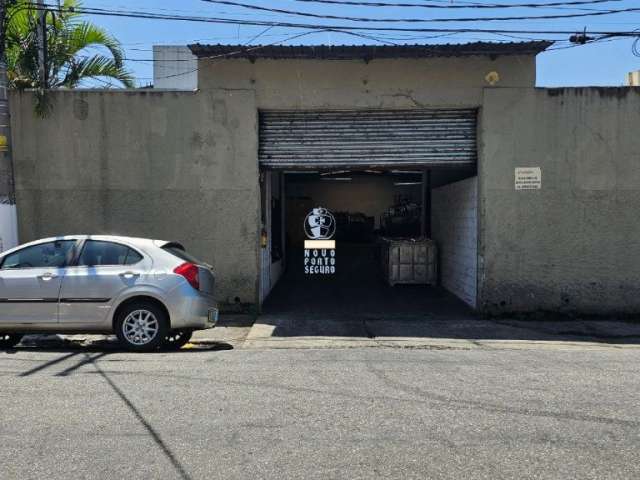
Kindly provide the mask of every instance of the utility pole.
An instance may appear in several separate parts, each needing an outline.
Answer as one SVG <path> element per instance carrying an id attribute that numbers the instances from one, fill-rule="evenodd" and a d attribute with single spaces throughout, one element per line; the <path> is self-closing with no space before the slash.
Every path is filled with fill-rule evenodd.
<path id="1" fill-rule="evenodd" d="M 46 11 L 43 0 L 37 0 L 38 17 L 37 28 L 38 61 L 40 88 L 44 90 L 47 88 L 47 83 L 46 52 Z"/>
<path id="2" fill-rule="evenodd" d="M 7 15 L 7 10 L 11 0 L 0 0 L 0 252 L 17 245 L 17 217 L 15 199 L 14 169 L 11 153 L 11 133 L 7 68 L 5 52 L 6 41 Z"/>

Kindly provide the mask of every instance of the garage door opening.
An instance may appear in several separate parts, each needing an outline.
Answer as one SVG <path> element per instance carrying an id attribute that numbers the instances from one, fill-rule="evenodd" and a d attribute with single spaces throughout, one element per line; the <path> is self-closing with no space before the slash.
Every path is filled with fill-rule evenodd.
<path id="1" fill-rule="evenodd" d="M 334 315 L 381 314 L 388 315 L 409 313 L 443 315 L 462 313 L 475 306 L 477 239 L 476 177 L 474 168 L 442 169 L 341 169 L 313 171 L 270 171 L 264 173 L 264 182 L 268 182 L 269 202 L 265 201 L 265 245 L 263 253 L 264 312 L 269 313 L 289 313 Z M 323 262 L 313 258 L 305 247 L 308 240 L 308 216 L 319 208 L 327 209 L 335 222 L 335 231 L 331 238 L 335 243 L 335 250 Z M 408 255 L 417 255 L 411 245 L 425 244 L 428 238 L 435 247 L 435 258 L 389 258 L 394 245 L 399 245 L 396 255 L 406 255 L 401 249 L 408 249 Z M 435 262 L 434 275 L 415 276 L 413 270 L 423 264 L 429 269 L 429 262 Z"/>
<path id="2" fill-rule="evenodd" d="M 442 314 L 468 312 L 476 300 L 477 226 L 476 145 L 477 111 L 473 109 L 415 109 L 399 110 L 260 111 L 260 160 L 262 197 L 262 254 L 261 301 L 264 313 L 286 313 L 344 315 Z"/>

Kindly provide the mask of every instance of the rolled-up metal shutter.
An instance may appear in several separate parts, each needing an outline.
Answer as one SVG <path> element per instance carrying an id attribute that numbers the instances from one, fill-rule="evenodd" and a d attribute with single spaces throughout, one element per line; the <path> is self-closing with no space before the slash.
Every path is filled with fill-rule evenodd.
<path id="1" fill-rule="evenodd" d="M 311 168 L 341 166 L 412 165 L 445 166 L 474 165 L 477 158 L 476 140 L 477 114 L 476 109 L 414 109 L 410 110 L 342 110 L 320 111 L 260 111 L 260 139 L 259 158 L 261 166 L 274 167 L 306 167 Z"/>

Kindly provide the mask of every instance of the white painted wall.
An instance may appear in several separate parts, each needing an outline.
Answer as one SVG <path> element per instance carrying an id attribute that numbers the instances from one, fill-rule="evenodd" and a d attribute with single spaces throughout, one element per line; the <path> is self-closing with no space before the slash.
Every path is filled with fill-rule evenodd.
<path id="1" fill-rule="evenodd" d="M 439 250 L 439 261 L 440 277 L 442 286 L 471 306 L 476 308 L 477 283 L 477 177 L 472 177 L 467 179 L 446 185 L 432 190 L 432 237 L 437 243 Z"/>
<path id="2" fill-rule="evenodd" d="M 284 257 L 273 263 L 271 253 L 273 237 L 273 215 L 271 203 L 273 199 L 281 198 L 283 193 L 282 173 L 271 171 L 265 171 L 262 185 L 263 193 L 262 205 L 264 222 L 261 228 L 265 228 L 267 233 L 267 244 L 265 248 L 261 248 L 261 275 L 260 298 L 260 305 L 264 302 L 284 272 Z M 282 222 L 282 237 L 284 240 L 284 222 Z M 284 215 L 284 210 L 281 210 L 280 214 Z"/>
<path id="3" fill-rule="evenodd" d="M 270 230 L 271 220 L 271 210 L 270 206 L 272 185 L 272 179 L 273 171 L 265 171 L 261 186 L 261 206 L 262 210 L 261 227 L 261 232 L 266 230 L 267 238 L 267 245 L 261 247 L 260 260 L 261 258 L 260 273 L 260 291 L 259 300 L 261 306 L 270 292 L 272 287 L 271 280 L 271 234 Z"/>
<path id="4" fill-rule="evenodd" d="M 194 90 L 198 88 L 197 79 L 198 70 L 197 59 L 186 46 L 175 46 L 153 45 L 153 66 L 154 88 L 188 90 Z"/>
<path id="5" fill-rule="evenodd" d="M 17 213 L 15 205 L 4 204 L 0 204 L 0 252 L 7 250 L 18 245 L 17 228 Z"/>
<path id="6" fill-rule="evenodd" d="M 284 257 L 279 260 L 274 262 L 270 254 L 269 256 L 271 262 L 270 269 L 270 291 L 276 285 L 284 271 Z M 279 199 L 282 197 L 283 189 L 282 180 L 283 174 L 279 172 L 269 172 L 271 177 L 271 199 Z M 269 216 L 268 238 L 269 244 L 269 252 L 271 251 L 274 234 L 273 228 L 274 220 L 272 216 L 270 199 L 266 206 L 270 209 Z M 284 232 L 281 230 L 281 238 L 284 239 Z M 284 225 L 284 222 L 281 222 L 281 229 Z M 282 208 L 285 206 L 281 203 Z M 284 212 L 281 210 L 280 215 Z"/>

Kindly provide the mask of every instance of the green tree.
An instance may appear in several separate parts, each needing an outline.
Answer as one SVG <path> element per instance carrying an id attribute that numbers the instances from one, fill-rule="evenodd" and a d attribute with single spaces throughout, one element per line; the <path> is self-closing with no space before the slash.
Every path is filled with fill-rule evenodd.
<path id="1" fill-rule="evenodd" d="M 65 0 L 61 8 L 48 11 L 46 15 L 46 82 L 39 78 L 37 29 L 39 12 L 33 2 L 28 0 L 17 0 L 8 8 L 6 29 L 5 50 L 10 88 L 35 88 L 43 92 L 47 89 L 78 87 L 85 79 L 115 80 L 125 87 L 134 87 L 133 77 L 124 65 L 124 53 L 118 41 L 104 30 L 86 21 L 75 10 L 82 6 L 78 0 Z"/>

